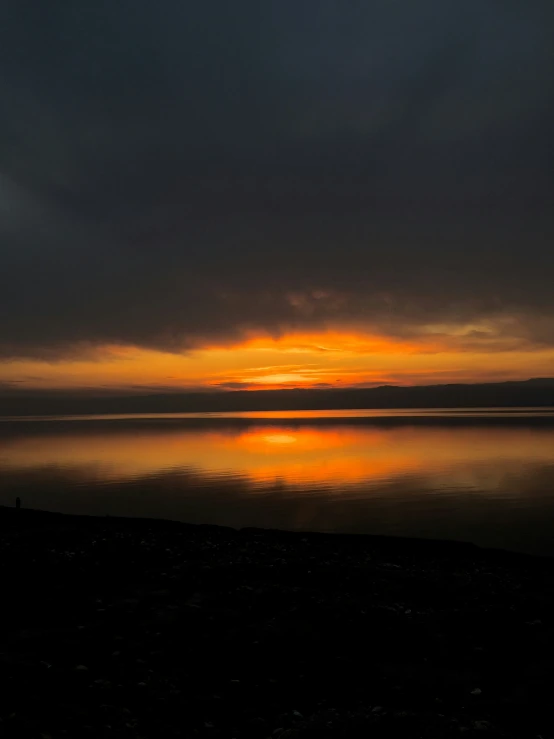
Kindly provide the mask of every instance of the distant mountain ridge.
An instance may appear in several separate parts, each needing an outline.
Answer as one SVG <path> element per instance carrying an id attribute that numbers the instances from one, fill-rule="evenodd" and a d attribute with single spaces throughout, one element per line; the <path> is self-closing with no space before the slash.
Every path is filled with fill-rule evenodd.
<path id="1" fill-rule="evenodd" d="M 495 383 L 430 385 L 422 386 L 402 386 L 386 385 L 370 388 L 254 390 L 186 392 L 169 392 L 146 394 L 96 394 L 92 392 L 70 392 L 5 390 L 0 395 L 0 416 L 21 415 L 202 412 L 296 410 L 380 409 L 419 408 L 554 407 L 554 378 L 534 378 L 524 381 L 510 381 Z"/>

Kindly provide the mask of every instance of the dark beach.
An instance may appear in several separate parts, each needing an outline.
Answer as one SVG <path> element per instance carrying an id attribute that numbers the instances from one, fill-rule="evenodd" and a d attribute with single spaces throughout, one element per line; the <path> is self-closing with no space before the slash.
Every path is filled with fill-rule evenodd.
<path id="1" fill-rule="evenodd" d="M 551 703 L 554 660 L 554 561 L 446 542 L 192 526 L 168 521 L 82 517 L 0 508 L 2 594 L 0 734 L 6 737 L 250 737 L 454 737 L 463 736 L 554 737 Z"/>

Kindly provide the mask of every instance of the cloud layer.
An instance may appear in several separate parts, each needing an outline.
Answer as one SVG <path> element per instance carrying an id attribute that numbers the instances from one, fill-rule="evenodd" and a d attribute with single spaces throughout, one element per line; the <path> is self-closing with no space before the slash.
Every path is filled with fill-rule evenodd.
<path id="1" fill-rule="evenodd" d="M 554 5 L 538 0 L 525 3 L 440 0 L 380 2 L 294 0 L 199 3 L 128 1 L 34 3 L 4 2 L 0 28 L 3 114 L 0 118 L 0 351 L 4 357 L 66 355 L 85 345 L 126 344 L 175 350 L 234 341 L 265 331 L 272 336 L 331 327 L 406 337 L 461 330 L 475 338 L 509 340 L 521 346 L 554 345 L 554 249 L 554 148 Z"/>

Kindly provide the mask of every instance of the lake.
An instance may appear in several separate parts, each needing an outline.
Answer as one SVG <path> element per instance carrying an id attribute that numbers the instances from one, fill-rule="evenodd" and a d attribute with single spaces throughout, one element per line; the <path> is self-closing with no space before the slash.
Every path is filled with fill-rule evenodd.
<path id="1" fill-rule="evenodd" d="M 290 412 L 27 418 L 0 418 L 0 504 L 13 505 L 17 495 L 26 507 L 77 513 L 161 517 L 199 523 L 306 530 L 397 535 L 464 540 L 487 546 L 554 555 L 554 409 L 446 410 Z"/>

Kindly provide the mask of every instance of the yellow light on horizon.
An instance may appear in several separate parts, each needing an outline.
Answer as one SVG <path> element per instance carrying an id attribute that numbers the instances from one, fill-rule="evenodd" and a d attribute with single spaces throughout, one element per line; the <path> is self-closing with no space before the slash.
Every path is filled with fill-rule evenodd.
<path id="1" fill-rule="evenodd" d="M 272 385 L 287 384 L 295 382 L 305 383 L 310 382 L 312 378 L 307 378 L 299 373 L 276 373 L 265 375 L 252 377 L 248 378 L 248 382 L 258 384 L 265 384 Z"/>

